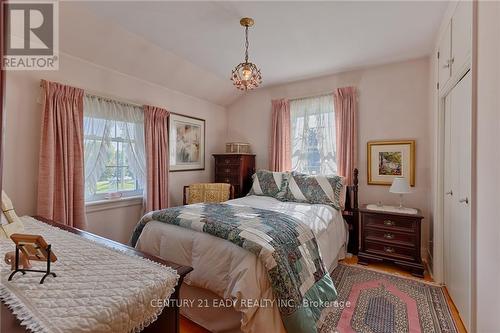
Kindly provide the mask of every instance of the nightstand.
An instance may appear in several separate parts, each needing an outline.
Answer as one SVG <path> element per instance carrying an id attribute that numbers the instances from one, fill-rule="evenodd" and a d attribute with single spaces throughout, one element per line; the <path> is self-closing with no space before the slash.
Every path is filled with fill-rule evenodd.
<path id="1" fill-rule="evenodd" d="M 370 262 L 377 262 L 388 261 L 400 266 L 411 271 L 412 275 L 423 277 L 424 268 L 421 258 L 421 225 L 423 217 L 420 210 L 417 210 L 417 214 L 407 214 L 394 212 L 371 210 L 364 205 L 360 209 L 360 245 L 358 255 L 358 263 L 366 265 Z"/>

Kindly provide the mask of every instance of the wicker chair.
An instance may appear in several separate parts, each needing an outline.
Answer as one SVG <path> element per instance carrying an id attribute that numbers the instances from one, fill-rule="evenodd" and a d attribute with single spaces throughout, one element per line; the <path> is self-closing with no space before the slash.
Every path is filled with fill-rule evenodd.
<path id="1" fill-rule="evenodd" d="M 194 184 L 188 186 L 184 186 L 183 191 L 183 205 L 198 203 L 218 203 L 226 201 L 230 199 L 234 199 L 234 188 L 231 184 L 223 183 L 200 183 Z"/>

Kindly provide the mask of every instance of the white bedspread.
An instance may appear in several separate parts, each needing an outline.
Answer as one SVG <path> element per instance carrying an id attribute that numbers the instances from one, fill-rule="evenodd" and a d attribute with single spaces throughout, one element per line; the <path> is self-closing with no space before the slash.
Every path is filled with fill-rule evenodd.
<path id="1" fill-rule="evenodd" d="M 0 299 L 5 302 L 14 314 L 29 331 L 38 333 L 121 332 L 139 332 L 156 319 L 163 309 L 178 282 L 179 277 L 176 271 L 170 268 L 132 254 L 123 253 L 96 243 L 82 237 L 48 225 L 26 216 L 21 218 L 25 228 L 25 233 L 42 235 L 59 259 L 51 265 L 51 271 L 57 274 L 57 277 L 48 276 L 42 284 L 38 284 L 44 273 L 28 272 L 24 275 L 18 273 L 9 282 L 10 266 L 1 263 Z M 2 254 L 15 249 L 15 244 L 9 239 L 0 239 L 0 249 Z M 45 263 L 32 261 L 35 269 L 45 269 Z"/>
<path id="2" fill-rule="evenodd" d="M 272 292 L 265 268 L 256 256 L 232 243 L 205 233 L 197 232 L 188 229 L 155 221 L 148 222 L 143 230 L 136 247 L 141 250 L 177 263 L 195 268 L 183 281 L 190 285 L 210 290 L 224 299 L 237 300 L 248 300 L 247 305 L 254 301 L 265 300 L 273 300 Z M 343 256 L 344 246 L 347 236 L 347 228 L 340 212 L 327 205 L 314 205 L 279 201 L 273 198 L 260 196 L 250 196 L 228 201 L 227 203 L 277 211 L 293 216 L 309 226 L 316 236 L 325 266 L 330 269 L 336 265 L 336 259 Z M 285 332 L 281 320 L 277 306 L 251 306 L 235 308 L 242 313 L 241 331 L 246 332 Z M 199 302 L 185 306 L 206 306 L 203 299 Z M 227 306 L 222 304 L 207 304 L 211 306 Z"/>

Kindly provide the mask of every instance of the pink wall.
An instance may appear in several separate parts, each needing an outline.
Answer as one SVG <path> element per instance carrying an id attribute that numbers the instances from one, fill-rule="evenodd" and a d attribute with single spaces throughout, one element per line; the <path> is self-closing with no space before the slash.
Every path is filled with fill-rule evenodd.
<path id="1" fill-rule="evenodd" d="M 171 205 L 182 205 L 182 186 L 190 183 L 213 180 L 213 160 L 211 153 L 223 151 L 226 133 L 226 115 L 225 108 L 200 99 L 176 92 L 131 76 L 93 64 L 71 56 L 61 55 L 60 70 L 43 72 L 7 72 L 6 124 L 4 154 L 4 188 L 11 198 L 19 215 L 34 214 L 36 207 L 36 192 L 40 128 L 40 106 L 37 102 L 39 91 L 39 83 L 42 78 L 76 86 L 101 94 L 142 104 L 146 103 L 163 107 L 177 113 L 198 117 L 206 120 L 206 169 L 202 171 L 191 171 L 171 173 L 170 191 Z M 127 241 L 131 231 L 141 214 L 141 205 L 136 206 L 88 213 L 89 230 L 104 236 L 121 241 Z"/>
<path id="2" fill-rule="evenodd" d="M 366 166 L 366 143 L 370 140 L 416 139 L 416 185 L 413 193 L 404 197 L 406 205 L 422 209 L 426 218 L 424 224 L 424 235 L 422 245 L 426 254 L 429 208 L 431 201 L 431 138 L 432 133 L 429 129 L 430 119 L 429 58 L 415 60 L 357 70 L 319 78 L 275 86 L 250 92 L 228 107 L 228 139 L 252 143 L 252 148 L 257 155 L 257 168 L 268 168 L 268 155 L 270 124 L 271 99 L 310 96 L 325 93 L 339 87 L 354 85 L 359 89 L 359 141 L 358 164 L 360 171 L 360 202 L 367 203 L 381 201 L 388 204 L 396 204 L 398 197 L 389 193 L 388 187 L 382 186 L 367 185 Z"/>

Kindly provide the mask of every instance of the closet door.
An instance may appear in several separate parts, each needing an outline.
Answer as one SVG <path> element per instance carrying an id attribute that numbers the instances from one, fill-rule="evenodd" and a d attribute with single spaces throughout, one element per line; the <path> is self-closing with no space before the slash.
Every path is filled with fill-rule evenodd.
<path id="1" fill-rule="evenodd" d="M 453 165 L 452 161 L 457 160 L 456 153 L 455 141 L 453 137 L 452 115 L 451 111 L 452 105 L 452 98 L 453 92 L 452 90 L 445 99 L 444 116 L 445 120 L 444 141 L 445 150 L 444 151 L 444 179 L 443 183 L 444 191 L 443 205 L 444 239 L 444 263 L 445 281 L 448 277 L 453 275 L 452 268 L 453 263 L 450 257 L 451 249 L 451 235 L 453 228 L 453 212 L 455 211 L 453 195 L 456 195 L 457 179 L 457 173 Z"/>
<path id="2" fill-rule="evenodd" d="M 461 71 L 462 71 L 467 62 L 467 59 L 471 57 L 472 45 L 472 1 L 459 1 L 452 20 L 452 55 L 451 59 L 452 75 L 456 75 Z"/>
<path id="3" fill-rule="evenodd" d="M 458 310 L 466 328 L 470 328 L 471 276 L 471 213 L 470 206 L 471 172 L 471 77 L 470 71 L 450 93 L 445 100 L 445 163 L 444 184 L 445 188 L 444 207 L 444 222 L 445 284 Z"/>
<path id="4" fill-rule="evenodd" d="M 438 50 L 439 54 L 438 65 L 439 66 L 438 73 L 438 80 L 440 89 L 442 89 L 451 77 L 451 56 L 452 58 L 451 51 L 451 21 L 444 32 L 439 44 Z"/>

